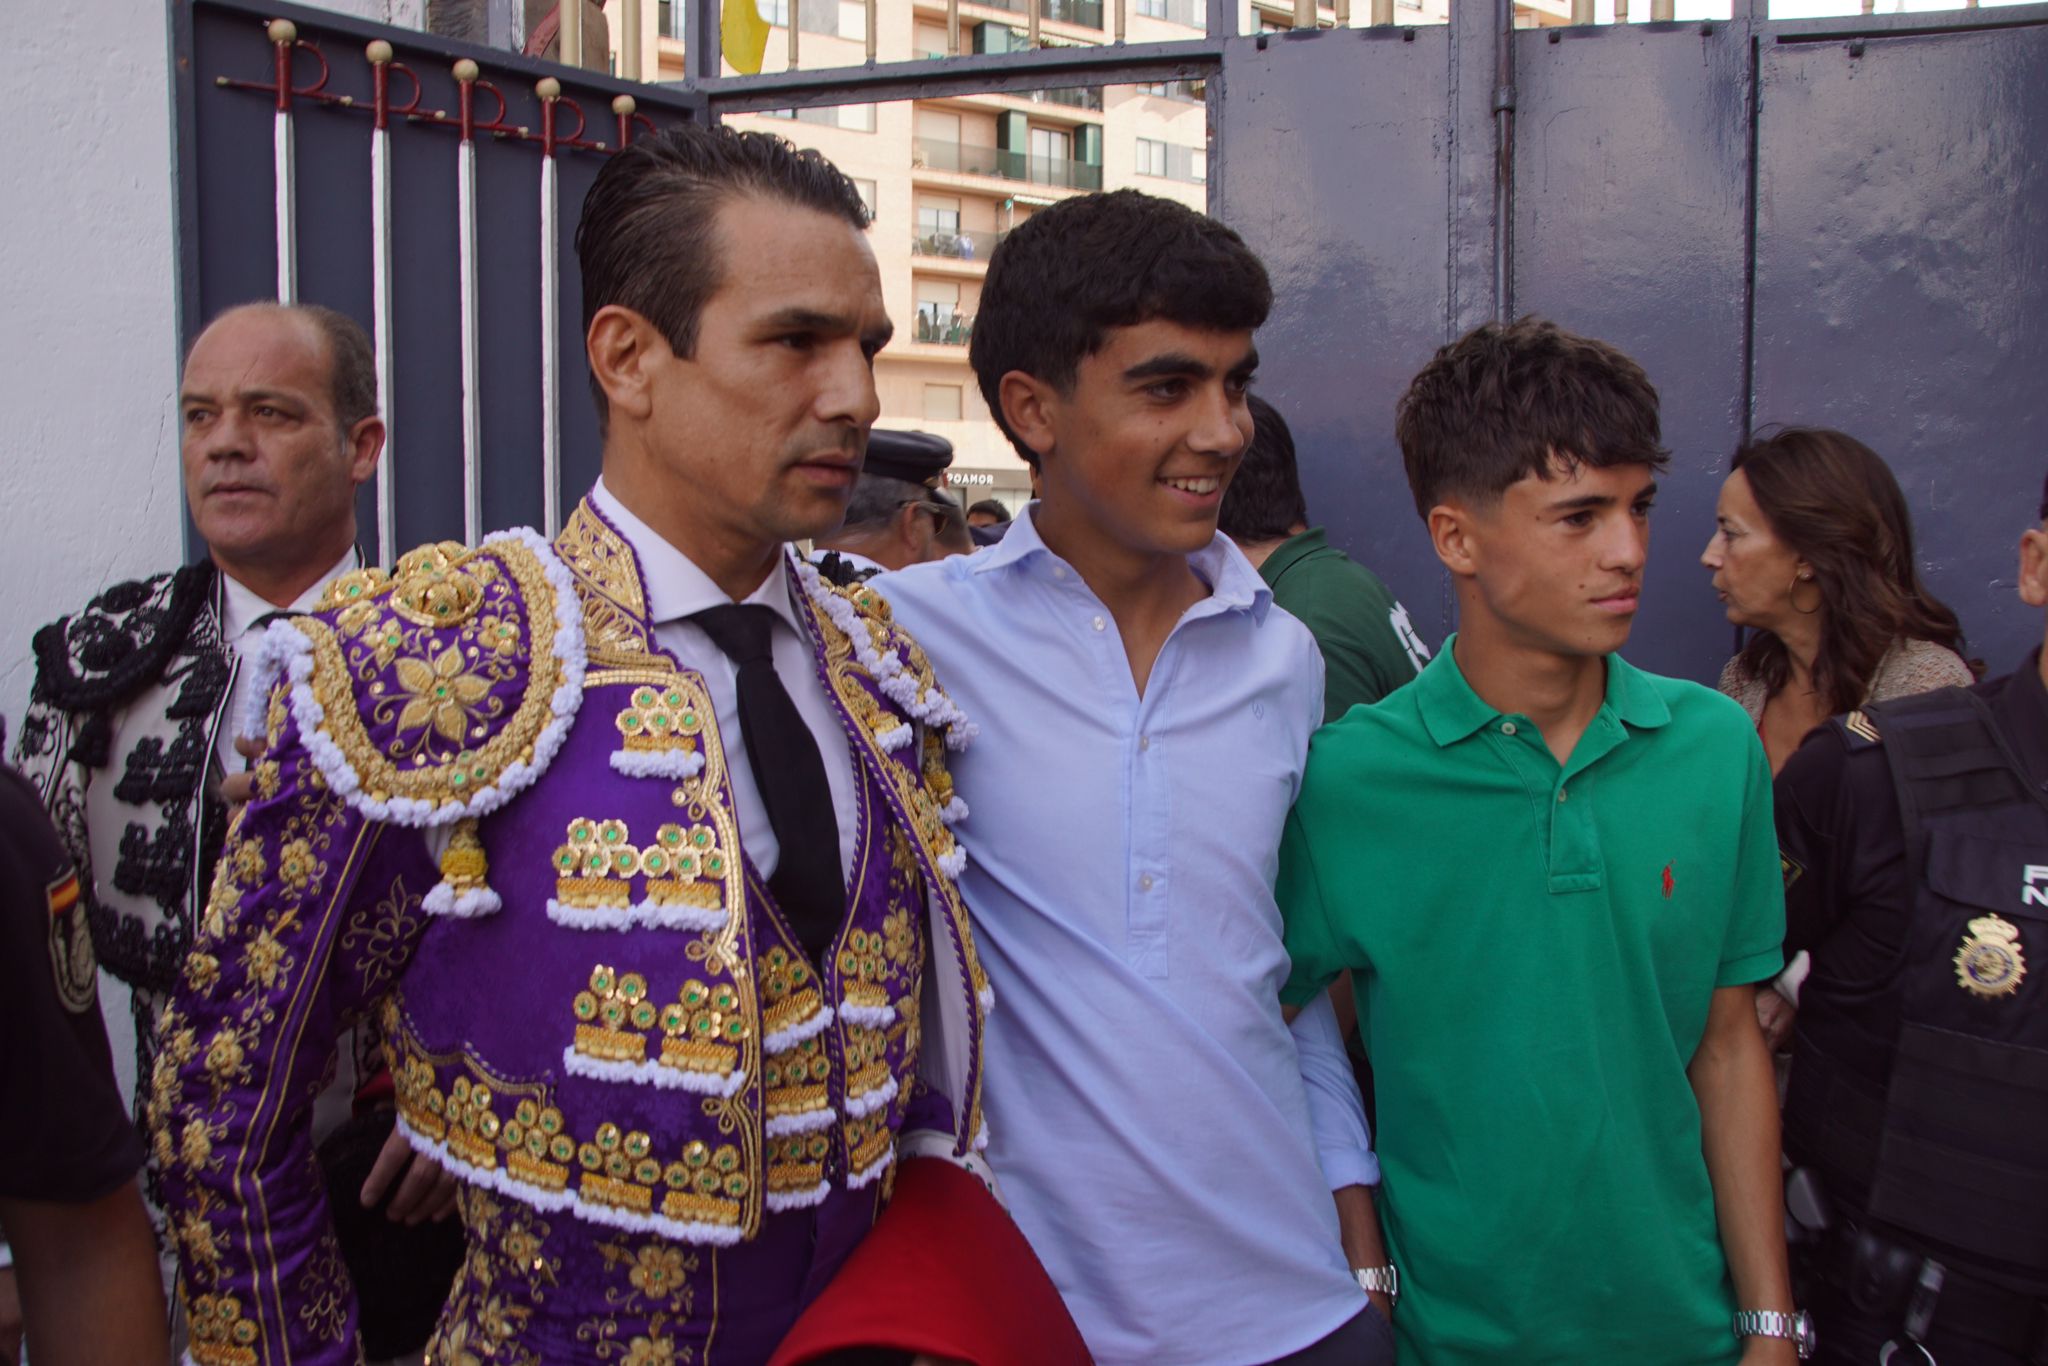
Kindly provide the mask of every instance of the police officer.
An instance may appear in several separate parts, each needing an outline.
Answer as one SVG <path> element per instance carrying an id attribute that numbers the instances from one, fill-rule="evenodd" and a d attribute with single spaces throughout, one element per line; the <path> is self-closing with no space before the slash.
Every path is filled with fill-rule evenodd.
<path id="1" fill-rule="evenodd" d="M 951 442 L 929 433 L 872 429 L 863 466 L 841 528 L 816 539 L 812 559 L 827 580 L 844 587 L 886 571 L 973 550 L 962 509 L 938 486 L 954 455 Z"/>
<path id="2" fill-rule="evenodd" d="M 1783 1138 L 1792 1169 L 1787 1206 L 1805 1233 L 1794 1254 L 1825 1362 L 1988 1366 L 2048 1362 L 2048 689 L 2048 654 L 2037 651 L 2016 672 L 1967 689 L 1953 688 L 1854 711 L 1817 728 L 1787 764 L 1777 783 L 1777 816 L 1787 888 L 1788 952 L 1810 951 L 1813 970 L 1801 993 Z M 2028 605 L 2048 608 L 2048 523 L 2021 537 L 2019 593 Z"/>

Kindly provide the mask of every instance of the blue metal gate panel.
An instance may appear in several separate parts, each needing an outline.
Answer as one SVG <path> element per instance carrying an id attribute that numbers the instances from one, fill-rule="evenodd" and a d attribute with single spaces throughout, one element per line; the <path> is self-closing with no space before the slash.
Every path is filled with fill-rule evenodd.
<path id="1" fill-rule="evenodd" d="M 1226 152 L 1216 212 L 1263 255 L 1274 280 L 1277 307 L 1260 336 L 1261 389 L 1287 417 L 1296 439 L 1312 519 L 1385 578 L 1425 628 L 1444 611 L 1442 576 L 1424 541 L 1393 438 L 1393 404 L 1415 369 L 1444 341 L 1450 295 L 1443 245 L 1449 212 L 1450 120 L 1444 97 L 1450 30 L 1436 27 L 1233 40 L 1227 47 L 1217 140 Z"/>
<path id="2" fill-rule="evenodd" d="M 555 75 L 588 117 L 587 139 L 617 146 L 613 95 L 630 90 L 657 127 L 696 116 L 702 98 L 620 83 L 486 49 L 286 5 L 220 0 L 182 0 L 177 15 L 182 166 L 179 184 L 182 328 L 187 345 L 208 319 L 235 303 L 276 297 L 272 154 L 273 100 L 266 92 L 216 84 L 218 78 L 267 83 L 274 68 L 266 21 L 287 16 L 329 62 L 328 92 L 352 99 L 350 108 L 306 98 L 294 100 L 299 296 L 371 324 L 371 69 L 363 51 L 370 38 L 389 39 L 423 86 L 422 110 L 456 113 L 454 61 L 470 56 L 506 98 L 506 124 L 537 133 L 541 118 L 535 80 Z M 383 395 L 391 419 L 397 542 L 400 548 L 464 536 L 456 169 L 458 134 L 450 122 L 396 118 L 391 120 L 395 393 Z M 476 139 L 483 526 L 541 525 L 543 508 L 540 364 L 540 151 L 531 139 L 480 133 Z M 601 456 L 583 358 L 580 285 L 572 241 L 582 201 L 607 152 L 567 147 L 559 152 L 561 494 L 565 508 L 596 478 Z M 358 508 L 363 545 L 374 546 L 374 494 L 366 487 Z M 319 61 L 302 51 L 295 58 L 295 84 L 311 84 Z M 480 123 L 496 114 L 496 101 L 479 91 L 476 106 Z M 410 83 L 393 77 L 394 102 L 410 99 Z M 574 133 L 576 118 L 564 111 L 562 133 Z"/>
<path id="3" fill-rule="evenodd" d="M 1660 393 L 1665 437 L 1674 459 L 1660 486 L 1642 609 L 1626 652 L 1632 661 L 1655 671 L 1712 680 L 1734 637 L 1697 561 L 1711 530 L 1715 497 L 1729 455 L 1742 437 L 1747 286 L 1749 44 L 1745 33 L 1725 23 L 1560 29 L 1516 34 L 1517 122 L 1514 206 L 1513 307 L 1620 346 L 1644 366 Z"/>
<path id="4" fill-rule="evenodd" d="M 1871 444 L 1896 470 L 1912 507 L 1929 588 L 1960 613 L 1974 653 L 2002 673 L 2042 639 L 2040 614 L 2019 604 L 2013 590 L 2017 536 L 2035 517 L 2048 450 L 2048 28 L 1767 43 L 1762 50 L 1756 341 L 1756 421 L 1836 425 Z"/>
<path id="5" fill-rule="evenodd" d="M 1495 132 L 1482 89 L 1515 107 L 1508 304 L 1617 343 L 1641 360 L 1660 389 L 1674 464 L 1660 500 L 1646 602 L 1628 653 L 1653 669 L 1711 682 L 1734 642 L 1697 563 L 1729 452 L 1755 425 L 1791 421 L 1836 425 L 1865 438 L 1897 468 L 1914 507 L 1932 588 L 1960 612 L 1975 649 L 2000 671 L 2040 638 L 2040 621 L 2012 597 L 2013 541 L 2031 517 L 2048 459 L 2042 438 L 2048 386 L 2048 286 L 2040 228 L 2048 212 L 2048 8 L 1782 23 L 1741 15 L 1736 21 L 1516 32 L 1510 84 L 1498 88 L 1477 0 L 1463 0 L 1464 22 L 1400 36 L 1341 32 L 1225 45 L 1215 129 L 1221 166 L 1212 207 L 1267 258 L 1280 298 L 1261 339 L 1263 386 L 1286 410 L 1299 438 L 1312 516 L 1442 630 L 1453 624 L 1442 574 L 1407 500 L 1391 426 L 1394 400 L 1433 349 L 1474 322 L 1489 209 L 1477 174 Z"/>

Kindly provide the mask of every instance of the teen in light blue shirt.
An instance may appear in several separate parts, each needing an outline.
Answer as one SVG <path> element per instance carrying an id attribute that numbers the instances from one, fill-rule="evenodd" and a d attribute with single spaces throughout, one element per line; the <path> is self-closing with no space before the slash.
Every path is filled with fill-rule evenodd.
<path id="1" fill-rule="evenodd" d="M 995 252 L 972 347 L 983 390 L 1018 448 L 1040 468 L 1042 494 L 996 547 L 873 580 L 982 734 L 951 766 L 971 817 L 954 828 L 970 856 L 963 884 L 998 1001 L 984 1044 L 991 1159 L 1010 1205 L 1101 1362 L 1236 1366 L 1266 1361 L 1390 1363 L 1391 1335 L 1351 1272 L 1383 1261 L 1366 1186 L 1377 1179 L 1355 1087 L 1325 998 L 1287 1025 L 1277 998 L 1289 969 L 1272 891 L 1281 832 L 1322 707 L 1322 663 L 1307 629 L 1280 610 L 1246 558 L 1215 530 L 1216 505 L 1251 431 L 1245 395 L 1270 294 L 1263 269 L 1230 231 L 1177 203 L 1124 192 L 1074 199 L 1036 214 Z"/>

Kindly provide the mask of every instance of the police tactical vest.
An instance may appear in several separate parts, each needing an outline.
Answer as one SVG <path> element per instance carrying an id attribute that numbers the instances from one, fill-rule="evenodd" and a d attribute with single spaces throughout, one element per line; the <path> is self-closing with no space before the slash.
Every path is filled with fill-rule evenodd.
<path id="1" fill-rule="evenodd" d="M 1875 998 L 1807 990 L 1784 1123 L 1787 1152 L 1819 1168 L 1830 1193 L 1851 1212 L 1952 1266 L 2032 1280 L 2048 1278 L 2048 800 L 2034 790 L 1980 695 L 1954 687 L 1835 719 L 1853 750 L 1882 740 L 1899 802 L 1914 889 L 1901 959 Z"/>

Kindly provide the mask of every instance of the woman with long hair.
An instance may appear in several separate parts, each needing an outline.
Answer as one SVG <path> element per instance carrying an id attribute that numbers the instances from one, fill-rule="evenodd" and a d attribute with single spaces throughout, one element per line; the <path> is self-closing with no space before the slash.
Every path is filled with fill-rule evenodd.
<path id="1" fill-rule="evenodd" d="M 1737 451 L 1717 501 L 1716 530 L 1701 558 L 1730 621 L 1753 632 L 1720 675 L 1719 688 L 1742 704 L 1756 722 L 1774 775 L 1815 725 L 1865 704 L 1974 681 L 1957 616 L 1922 585 L 1916 564 L 1909 511 L 1899 485 L 1884 461 L 1862 443 L 1836 430 L 1789 427 L 1752 441 Z"/>

